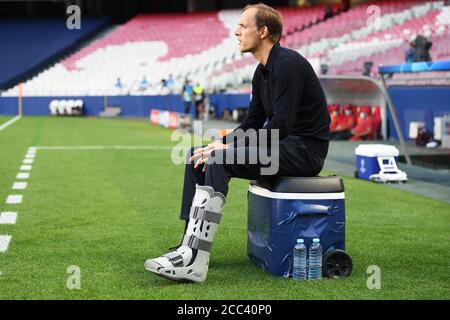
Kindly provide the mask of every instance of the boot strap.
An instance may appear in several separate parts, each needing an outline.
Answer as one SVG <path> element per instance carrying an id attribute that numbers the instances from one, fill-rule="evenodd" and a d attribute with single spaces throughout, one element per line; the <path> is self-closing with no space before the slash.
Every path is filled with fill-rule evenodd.
<path id="1" fill-rule="evenodd" d="M 190 218 L 201 220 L 205 220 L 216 224 L 219 224 L 221 220 L 222 215 L 220 212 L 216 212 L 204 209 L 205 208 L 194 206 L 192 206 L 190 212 Z"/>
<path id="2" fill-rule="evenodd" d="M 194 249 L 210 252 L 212 247 L 212 242 L 200 239 L 197 237 L 193 235 L 185 235 L 183 241 L 183 243 L 187 243 L 186 245 L 191 248 Z"/>
<path id="3" fill-rule="evenodd" d="M 168 259 L 173 265 L 175 267 L 183 266 L 183 257 L 178 252 L 174 251 L 172 252 L 170 252 L 164 255 L 164 257 L 168 258 Z"/>

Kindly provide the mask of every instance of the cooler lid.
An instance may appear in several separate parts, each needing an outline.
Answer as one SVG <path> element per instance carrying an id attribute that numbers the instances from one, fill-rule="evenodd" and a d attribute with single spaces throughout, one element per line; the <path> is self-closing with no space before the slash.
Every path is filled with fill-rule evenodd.
<path id="1" fill-rule="evenodd" d="M 279 176 L 272 177 L 268 176 L 259 179 L 250 181 L 250 184 L 267 189 L 272 192 L 289 193 L 337 193 L 344 192 L 344 184 L 342 178 L 338 176 L 330 176 L 324 177 L 320 176 L 312 177 L 277 177 Z"/>
<path id="2" fill-rule="evenodd" d="M 358 145 L 355 149 L 355 155 L 370 157 L 387 156 L 397 156 L 399 155 L 399 151 L 395 146 L 380 144 L 360 144 L 362 145 Z"/>

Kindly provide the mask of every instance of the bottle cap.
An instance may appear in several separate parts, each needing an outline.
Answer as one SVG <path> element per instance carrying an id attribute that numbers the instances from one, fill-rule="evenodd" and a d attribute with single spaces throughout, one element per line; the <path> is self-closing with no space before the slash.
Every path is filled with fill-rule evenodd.
<path id="1" fill-rule="evenodd" d="M 313 238 L 313 242 L 315 243 L 319 243 L 320 241 L 320 239 L 318 238 Z"/>
<path id="2" fill-rule="evenodd" d="M 297 239 L 297 243 L 304 243 L 304 239 Z"/>

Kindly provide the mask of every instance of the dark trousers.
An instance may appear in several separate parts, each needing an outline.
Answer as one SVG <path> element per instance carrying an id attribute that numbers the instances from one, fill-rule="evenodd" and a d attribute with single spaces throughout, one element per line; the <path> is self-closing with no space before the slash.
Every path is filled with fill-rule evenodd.
<path id="1" fill-rule="evenodd" d="M 214 163 L 207 163 L 205 172 L 202 172 L 203 165 L 194 168 L 194 163 L 188 161 L 197 147 L 193 147 L 188 153 L 186 162 L 180 219 L 189 220 L 189 212 L 195 192 L 196 184 L 210 186 L 216 191 L 221 193 L 226 197 L 228 190 L 228 184 L 231 178 L 238 178 L 250 180 L 255 180 L 262 176 L 262 168 L 267 168 L 274 165 L 278 167 L 278 171 L 272 175 L 285 176 L 315 176 L 320 173 L 324 163 L 324 158 L 310 151 L 302 141 L 300 137 L 294 136 L 289 136 L 280 141 L 279 146 L 279 156 L 277 160 L 275 155 L 269 165 L 259 157 L 254 161 L 248 161 L 252 155 L 256 155 L 260 153 L 267 154 L 267 150 L 259 150 L 260 146 L 255 146 L 249 145 L 241 147 L 232 147 L 222 150 L 213 150 L 210 155 L 208 162 L 215 160 Z"/>
<path id="2" fill-rule="evenodd" d="M 192 103 L 191 101 L 184 101 L 184 113 L 189 114 L 190 114 L 191 107 Z"/>
<path id="3" fill-rule="evenodd" d="M 332 132 L 330 134 L 330 139 L 333 140 L 349 140 L 352 136 L 351 131 L 349 130 L 344 130 L 346 131 Z"/>

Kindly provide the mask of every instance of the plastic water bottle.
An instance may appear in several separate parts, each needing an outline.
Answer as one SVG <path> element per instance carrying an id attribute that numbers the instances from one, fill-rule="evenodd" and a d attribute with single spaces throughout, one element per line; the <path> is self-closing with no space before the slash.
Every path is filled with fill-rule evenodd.
<path id="1" fill-rule="evenodd" d="M 320 279 L 322 276 L 322 247 L 320 243 L 320 239 L 318 238 L 314 238 L 309 250 L 309 267 L 308 278 L 311 279 Z"/>
<path id="2" fill-rule="evenodd" d="M 307 250 L 303 239 L 297 239 L 297 244 L 295 245 L 293 255 L 294 259 L 293 266 L 293 279 L 300 280 L 308 279 L 307 278 L 306 262 Z"/>

